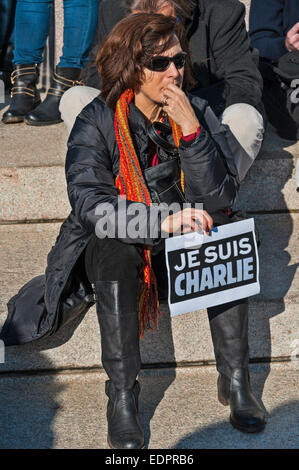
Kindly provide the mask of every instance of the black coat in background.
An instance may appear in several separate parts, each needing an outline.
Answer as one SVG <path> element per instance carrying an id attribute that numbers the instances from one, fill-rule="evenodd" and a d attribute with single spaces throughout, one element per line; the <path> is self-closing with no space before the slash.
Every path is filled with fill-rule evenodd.
<path id="1" fill-rule="evenodd" d="M 124 204 L 120 206 L 115 180 L 119 172 L 119 163 L 120 157 L 114 129 L 114 113 L 99 96 L 85 107 L 77 118 L 69 139 L 66 166 L 67 189 L 72 211 L 62 225 L 55 244 L 48 255 L 45 275 L 37 276 L 22 287 L 18 293 L 8 301 L 8 316 L 0 335 L 6 346 L 25 343 L 53 334 L 64 325 L 84 314 L 94 302 L 92 295 L 92 289 L 85 272 L 84 259 L 85 248 L 94 234 L 97 223 L 100 217 L 95 210 L 99 203 L 108 202 L 118 211 L 125 210 L 125 205 L 131 205 L 131 201 L 122 200 Z M 221 125 L 205 101 L 197 97 L 190 96 L 190 100 L 201 125 L 200 135 L 189 145 L 181 142 L 178 150 L 182 168 L 185 176 L 185 197 L 188 202 L 202 202 L 206 210 L 212 214 L 234 204 L 239 188 L 238 171 L 238 162 L 248 157 L 227 126 Z M 136 152 L 140 160 L 142 168 L 146 170 L 148 147 L 147 123 L 143 114 L 131 103 L 130 108 L 129 123 Z M 154 239 L 131 239 L 128 237 L 122 242 L 154 245 Z M 145 205 L 145 219 L 150 219 L 149 207 Z M 128 214 L 124 217 L 128 224 Z"/>
<path id="2" fill-rule="evenodd" d="M 265 1 L 257 0 L 251 0 L 249 23 L 249 33 L 252 46 L 258 50 L 261 57 L 278 63 L 279 58 L 288 52 L 285 43 L 286 36 L 288 32 L 299 20 L 299 0 L 269 0 Z"/>
<path id="3" fill-rule="evenodd" d="M 210 100 L 210 95 L 200 95 L 204 98 L 209 98 L 209 103 L 218 115 L 223 109 L 235 103 L 246 103 L 255 107 L 260 111 L 259 105 L 261 100 L 263 82 L 258 69 L 258 57 L 254 57 L 250 49 L 250 45 L 245 23 L 245 5 L 237 0 L 198 0 L 193 17 L 193 22 L 186 26 L 189 43 L 193 73 L 202 88 L 224 81 L 220 95 L 225 101 L 224 106 L 218 109 L 217 102 L 219 95 L 219 90 L 215 90 L 216 100 Z M 100 89 L 100 79 L 94 62 L 100 44 L 116 23 L 128 14 L 123 7 L 121 0 L 102 0 L 99 9 L 99 20 L 97 32 L 93 48 L 90 55 L 90 61 L 82 73 L 82 79 L 86 85 Z"/>
<path id="4" fill-rule="evenodd" d="M 259 0 L 251 0 L 250 15 L 250 36 L 252 46 L 258 49 L 260 57 L 260 71 L 264 80 L 263 101 L 267 117 L 277 135 L 284 139 L 297 141 L 299 138 L 299 106 L 296 99 L 297 94 L 296 85 L 291 82 L 299 77 L 299 52 L 296 50 L 288 53 L 285 43 L 287 33 L 295 24 L 299 22 L 299 0 L 268 0 L 264 2 Z"/>

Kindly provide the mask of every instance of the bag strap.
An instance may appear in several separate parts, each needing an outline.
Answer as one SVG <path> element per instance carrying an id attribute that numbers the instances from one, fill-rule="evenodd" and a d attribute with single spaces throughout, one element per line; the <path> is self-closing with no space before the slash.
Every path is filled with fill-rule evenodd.
<path id="1" fill-rule="evenodd" d="M 175 153 L 179 153 L 175 144 L 173 144 L 161 136 L 158 131 L 162 132 L 167 135 L 173 134 L 172 133 L 172 128 L 163 123 L 159 122 L 154 122 L 148 129 L 148 135 L 153 142 L 164 150 L 168 152 Z"/>

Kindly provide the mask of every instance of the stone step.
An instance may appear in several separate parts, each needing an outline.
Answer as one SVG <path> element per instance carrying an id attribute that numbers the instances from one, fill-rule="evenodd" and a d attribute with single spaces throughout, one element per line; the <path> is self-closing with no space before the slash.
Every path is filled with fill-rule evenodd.
<path id="1" fill-rule="evenodd" d="M 0 221 L 9 221 L 44 220 L 63 219 L 67 217 L 70 211 L 70 206 L 67 194 L 64 168 L 60 165 L 50 167 L 34 167 L 18 168 L 14 167 L 0 168 Z M 240 192 L 235 207 L 248 211 L 258 212 L 269 211 L 290 211 L 299 210 L 299 197 L 295 185 L 295 165 L 291 159 L 274 160 L 266 159 L 256 161 L 254 165 L 241 185 Z"/>
<path id="2" fill-rule="evenodd" d="M 1 148 L 0 161 L 0 167 L 11 168 L 20 168 L 64 166 L 67 145 L 67 134 L 65 126 L 63 123 L 57 125 L 37 127 L 33 126 L 29 126 L 23 123 L 5 125 L 0 120 L 0 144 Z M 0 118 L 6 107 L 0 114 Z"/>
<path id="3" fill-rule="evenodd" d="M 23 167 L 64 166 L 67 144 L 67 133 L 65 125 L 62 123 L 57 125 L 37 127 L 33 126 L 29 126 L 23 123 L 6 125 L 0 121 L 0 142 L 1 146 L 0 163 L 0 167 Z M 258 155 L 257 160 L 264 159 L 292 159 L 299 156 L 299 142 L 284 140 L 275 135 L 269 127 L 266 133 L 260 154 Z M 6 105 L 0 105 L 0 118 L 8 106 L 8 102 Z"/>
<path id="4" fill-rule="evenodd" d="M 82 322 L 65 328 L 52 337 L 20 346 L 12 346 L 5 348 L 5 363 L 0 363 L 0 373 L 10 371 L 35 371 L 47 369 L 56 370 L 68 368 L 92 368 L 101 366 L 101 356 L 100 333 L 94 306 L 88 312 Z M 154 367 L 165 366 L 170 364 L 187 365 L 199 365 L 216 364 L 207 316 L 205 311 L 199 311 L 170 319 L 168 309 L 163 307 L 158 331 L 146 332 L 140 343 L 142 364 Z M 298 305 L 281 300 L 260 302 L 251 301 L 249 311 L 249 338 L 250 358 L 251 362 L 290 361 L 298 354 L 298 327 L 295 319 L 298 312 Z M 5 315 L 0 314 L 0 322 L 4 323 Z"/>
<path id="5" fill-rule="evenodd" d="M 70 206 L 67 195 L 64 166 L 65 148 L 63 129 L 59 129 L 60 140 L 56 134 L 58 144 L 55 153 L 53 139 L 50 139 L 49 147 L 42 144 L 43 140 L 41 137 L 38 146 L 24 144 L 26 149 L 23 165 L 18 154 L 14 152 L 15 160 L 10 160 L 9 156 L 9 146 L 4 138 L 6 148 L 1 152 L 0 179 L 0 221 L 15 221 L 64 219 L 69 214 Z M 248 211 L 291 211 L 299 209 L 299 198 L 295 185 L 295 166 L 297 151 L 297 145 L 293 145 L 288 151 L 275 145 L 275 141 L 271 139 L 265 143 L 265 147 L 247 175 L 241 186 L 236 208 L 241 208 Z M 48 165 L 48 154 L 53 156 Z M 38 129 L 33 128 L 33 136 Z M 13 162 L 12 167 L 7 163 Z M 46 128 L 42 128 L 43 133 Z M 64 150 L 59 150 L 62 146 Z M 59 128 L 60 126 L 51 126 Z"/>
<path id="6" fill-rule="evenodd" d="M 252 359 L 282 358 L 289 359 L 294 352 L 298 338 L 298 329 L 296 323 L 296 315 L 298 311 L 298 299 L 299 283 L 296 274 L 296 261 L 298 257 L 298 214 L 274 215 L 259 215 L 255 217 L 261 236 L 260 260 L 261 270 L 260 278 L 262 289 L 260 295 L 250 299 L 250 355 Z M 95 307 L 89 310 L 81 323 L 61 330 L 55 337 L 22 346 L 6 348 L 6 363 L 0 366 L 0 371 L 47 368 L 47 364 L 53 368 L 70 367 L 91 367 L 101 364 L 100 339 Z M 43 224 L 13 224 L 0 226 L 0 277 L 2 281 L 0 288 L 0 324 L 2 325 L 6 317 L 6 303 L 23 285 L 33 277 L 44 272 L 47 253 L 54 243 L 60 227 L 59 223 L 45 223 Z M 141 343 L 142 359 L 144 363 L 192 362 L 215 361 L 206 311 L 193 312 L 170 319 L 168 309 L 163 307 L 158 331 L 147 332 Z"/>
<path id="7" fill-rule="evenodd" d="M 69 211 L 64 171 L 64 165 L 67 147 L 67 132 L 63 123 L 57 125 L 41 127 L 29 126 L 25 124 L 6 125 L 0 122 L 0 143 L 1 147 L 0 162 L 0 220 L 64 219 Z M 242 207 L 252 211 L 298 209 L 298 196 L 296 192 L 294 175 L 296 160 L 299 155 L 299 143 L 280 139 L 269 129 L 266 133 L 262 148 L 255 163 L 241 186 L 240 195 L 237 207 Z M 4 107 L 0 113 L 0 117 L 6 108 Z"/>
<path id="8" fill-rule="evenodd" d="M 229 424 L 230 409 L 218 403 L 216 390 L 217 374 L 214 366 L 155 370 L 142 370 L 139 377 L 141 391 L 139 400 L 140 420 L 145 437 L 146 448 L 152 449 L 151 454 L 156 456 L 156 449 L 298 449 L 298 421 L 296 412 L 298 407 L 298 370 L 293 363 L 270 364 L 257 364 L 249 366 L 252 390 L 265 411 L 267 425 L 262 433 L 254 434 L 240 433 Z M 107 398 L 104 391 L 106 375 L 97 372 L 32 376 L 1 377 L 0 386 L 0 408 L 1 422 L 0 449 L 107 449 L 107 427 L 106 414 Z M 104 456 L 100 456 L 99 464 L 105 463 Z M 188 450 L 184 454 L 192 456 L 192 450 Z M 141 459 L 150 459 L 146 452 Z"/>
<path id="9" fill-rule="evenodd" d="M 0 122 L 0 142 L 2 151 L 0 157 L 0 221 L 9 221 L 42 220 L 64 219 L 71 210 L 67 196 L 64 167 L 67 145 L 67 133 L 64 124 L 42 127 L 29 126 L 25 124 L 5 125 Z M 299 198 L 295 187 L 295 169 L 296 161 L 299 155 L 299 143 L 280 139 L 269 129 L 266 133 L 261 151 L 255 162 L 241 186 L 239 197 L 236 205 L 237 209 L 242 208 L 249 211 L 278 211 L 299 210 L 298 202 Z M 0 117 L 6 107 L 0 113 Z"/>

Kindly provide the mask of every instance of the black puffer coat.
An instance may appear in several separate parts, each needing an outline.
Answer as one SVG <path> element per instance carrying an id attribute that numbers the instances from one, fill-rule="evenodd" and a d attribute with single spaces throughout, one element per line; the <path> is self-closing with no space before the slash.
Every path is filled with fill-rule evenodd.
<path id="1" fill-rule="evenodd" d="M 100 202 L 109 202 L 118 210 L 122 210 L 132 202 L 124 200 L 124 205 L 117 208 L 118 194 L 114 181 L 119 171 L 119 151 L 116 140 L 113 122 L 114 114 L 100 97 L 93 100 L 79 115 L 74 126 L 68 142 L 68 151 L 66 159 L 66 173 L 68 196 L 73 210 L 62 225 L 57 239 L 48 256 L 45 275 L 36 277 L 22 287 L 18 293 L 8 301 L 8 317 L 0 335 L 6 345 L 22 344 L 54 333 L 63 325 L 82 315 L 93 304 L 92 289 L 85 272 L 84 263 L 84 251 L 95 229 L 99 216 L 94 212 Z M 179 151 L 181 165 L 185 175 L 185 199 L 190 202 L 203 202 L 206 210 L 213 213 L 233 204 L 239 187 L 238 172 L 238 161 L 248 157 L 227 126 L 221 125 L 205 101 L 190 95 L 190 99 L 201 125 L 201 133 L 192 143 L 180 144 Z M 146 168 L 148 145 L 147 127 L 145 116 L 131 103 L 129 121 L 135 147 L 143 168 Z M 125 238 L 123 242 L 153 244 L 153 239 L 135 239 Z M 149 216 L 149 207 L 146 205 L 145 218 Z"/>

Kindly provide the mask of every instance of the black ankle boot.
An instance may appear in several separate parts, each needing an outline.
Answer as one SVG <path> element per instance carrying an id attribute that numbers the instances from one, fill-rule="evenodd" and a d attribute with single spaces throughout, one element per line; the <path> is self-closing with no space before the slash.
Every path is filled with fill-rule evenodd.
<path id="1" fill-rule="evenodd" d="M 109 398 L 107 410 L 108 432 L 108 437 L 107 439 L 109 447 L 113 449 L 139 449 L 144 447 L 144 437 L 138 415 L 138 398 L 140 391 L 140 386 L 138 381 L 136 381 L 134 387 L 129 390 L 117 390 L 110 380 L 106 382 L 106 394 Z"/>
<path id="2" fill-rule="evenodd" d="M 218 385 L 218 398 L 221 404 L 225 406 L 230 405 L 231 410 L 230 419 L 231 425 L 240 431 L 248 433 L 253 433 L 262 431 L 266 425 L 264 413 L 261 407 L 251 391 L 249 374 L 248 369 L 237 368 L 232 371 L 230 380 L 224 374 L 219 374 L 217 385 Z"/>
<path id="3" fill-rule="evenodd" d="M 2 120 L 5 124 L 23 122 L 26 114 L 37 107 L 41 102 L 39 93 L 36 88 L 37 80 L 38 82 L 39 70 L 37 64 L 21 64 L 15 66 L 11 76 L 11 81 L 12 85 L 11 92 L 11 96 L 12 100 L 9 108 L 3 115 Z"/>
<path id="4" fill-rule="evenodd" d="M 98 281 L 93 284 L 98 318 L 100 326 L 102 351 L 102 364 L 110 380 L 106 383 L 106 393 L 109 398 L 107 411 L 108 427 L 108 445 L 113 448 L 125 449 L 142 448 L 144 444 L 144 438 L 138 416 L 138 398 L 140 387 L 136 379 L 139 372 L 141 363 L 139 345 L 139 326 L 138 313 L 139 279 L 125 279 L 120 281 Z"/>
<path id="5" fill-rule="evenodd" d="M 51 81 L 51 85 L 44 101 L 33 111 L 28 113 L 25 118 L 25 122 L 30 125 L 39 126 L 45 126 L 62 122 L 59 106 L 61 98 L 64 92 L 75 85 L 82 84 L 78 80 L 81 70 L 77 68 L 64 68 L 56 67 L 56 72 L 54 72 Z"/>

